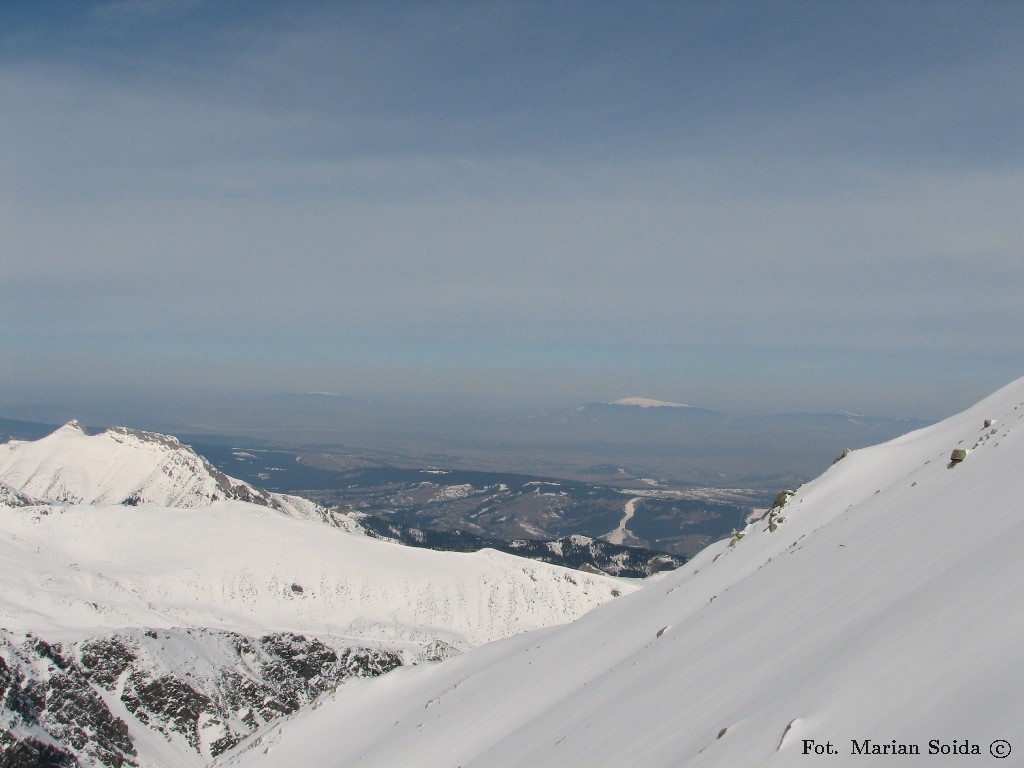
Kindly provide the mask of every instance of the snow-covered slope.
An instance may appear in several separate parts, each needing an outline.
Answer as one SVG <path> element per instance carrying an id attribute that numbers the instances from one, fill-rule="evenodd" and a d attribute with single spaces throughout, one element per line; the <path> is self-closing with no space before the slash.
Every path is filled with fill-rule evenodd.
<path id="1" fill-rule="evenodd" d="M 4 573 L 0 614 L 0 765 L 45 764 L 201 766 L 255 728 L 292 711 L 352 676 L 379 674 L 402 664 L 443 658 L 466 648 L 523 631 L 573 620 L 594 606 L 637 588 L 635 583 L 566 569 L 489 550 L 466 554 L 409 548 L 353 533 L 306 500 L 269 494 L 223 475 L 172 437 L 114 429 L 90 437 L 73 422 L 38 442 L 0 445 L 0 558 Z"/>
<path id="2" fill-rule="evenodd" d="M 399 665 L 446 657 L 468 647 L 529 629 L 572 620 L 598 604 L 637 588 L 632 583 L 566 569 L 487 550 L 471 554 L 445 553 L 387 543 L 246 502 L 224 501 L 193 509 L 79 505 L 18 506 L 0 510 L 0 560 L 4 565 L 4 586 L 0 598 L 0 765 L 10 749 L 25 749 L 40 734 L 61 751 L 73 747 L 82 764 L 118 765 L 127 758 L 164 768 L 201 765 L 259 725 L 286 714 L 352 676 L 383 673 Z"/>
<path id="3" fill-rule="evenodd" d="M 249 503 L 229 501 L 194 509 L 81 505 L 15 508 L 0 515 L 4 561 L 10 566 L 0 600 L 0 627 L 38 632 L 50 639 L 77 638 L 107 628 L 200 626 L 252 632 L 287 630 L 374 640 L 427 642 L 438 639 L 463 648 L 541 626 L 569 621 L 616 594 L 635 589 L 633 584 L 531 561 L 490 550 L 465 554 L 416 549 L 355 535 L 311 521 L 297 520 Z"/>
<path id="4" fill-rule="evenodd" d="M 161 768 L 199 768 L 260 725 L 279 719 L 352 677 L 380 675 L 404 663 L 400 654 L 383 648 L 353 646 L 350 640 L 309 637 L 287 631 L 257 636 L 200 628 L 130 629 L 75 641 L 51 642 L 36 635 L 0 631 L 0 764 L 7 768 L 47 766 L 157 766 Z M 446 649 L 437 647 L 422 655 L 424 660 L 443 657 Z"/>
<path id="5" fill-rule="evenodd" d="M 872 750 L 920 750 L 923 764 L 948 766 L 972 763 L 1019 764 L 1024 745 L 1024 674 L 1019 651 L 1024 647 L 1022 469 L 1024 465 L 1024 378 L 956 417 L 881 445 L 848 454 L 818 479 L 779 499 L 783 503 L 728 542 L 714 545 L 679 570 L 572 623 L 487 645 L 440 665 L 399 670 L 384 678 L 348 684 L 330 701 L 266 732 L 235 754 L 230 763 L 239 766 L 565 766 L 569 765 L 751 768 L 756 766 L 916 764 L 914 758 L 872 757 Z M 988 755 L 1010 747 L 1013 758 L 1001 763 Z M 982 753 L 974 761 L 954 754 L 964 749 Z M 966 459 L 952 463 L 953 450 L 967 450 Z M 835 756 L 816 756 L 814 749 L 835 751 Z"/>

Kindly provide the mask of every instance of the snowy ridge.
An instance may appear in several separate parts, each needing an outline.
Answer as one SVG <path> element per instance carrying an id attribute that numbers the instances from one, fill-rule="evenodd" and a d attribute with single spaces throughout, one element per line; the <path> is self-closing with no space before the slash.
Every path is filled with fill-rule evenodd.
<path id="1" fill-rule="evenodd" d="M 134 627 L 212 627 L 252 633 L 282 630 L 351 637 L 363 641 L 410 642 L 418 646 L 437 639 L 464 648 L 537 627 L 568 621 L 616 595 L 636 588 L 633 584 L 523 559 L 490 550 L 465 555 L 410 548 L 352 534 L 316 522 L 292 519 L 247 502 L 228 501 L 193 509 L 79 505 L 17 508 L 4 513 L 2 526 L 4 557 L 13 566 L 0 602 L 0 627 L 37 632 L 50 639 L 77 639 L 103 629 Z"/>
<path id="2" fill-rule="evenodd" d="M 97 435 L 89 435 L 79 422 L 73 420 L 47 436 L 35 441 L 11 441 L 0 445 L 0 480 L 21 493 L 51 503 L 117 504 L 130 506 L 153 505 L 169 508 L 193 508 L 224 500 L 242 500 L 269 507 L 294 517 L 325 522 L 355 532 L 363 531 L 358 523 L 342 514 L 332 514 L 315 503 L 299 497 L 268 492 L 226 475 L 173 436 L 118 427 L 113 427 Z"/>
<path id="3" fill-rule="evenodd" d="M 89 436 L 77 421 L 72 421 L 45 437 L 31 442 L 13 441 L 0 445 L 0 477 L 24 493 L 55 502 L 106 504 L 151 504 L 169 507 L 193 507 L 235 497 L 241 493 L 258 498 L 266 494 L 222 474 L 174 437 L 117 427 Z"/>
<path id="4" fill-rule="evenodd" d="M 1024 378 L 957 416 L 884 444 L 850 453 L 813 482 L 781 496 L 776 507 L 728 541 L 713 545 L 679 570 L 564 627 L 549 628 L 478 648 L 439 667 L 400 669 L 385 679 L 354 684 L 316 711 L 306 711 L 256 746 L 242 745 L 228 763 L 240 766 L 517 766 L 618 765 L 722 767 L 790 766 L 824 760 L 831 766 L 896 765 L 881 747 L 941 755 L 933 764 L 953 766 L 950 749 L 977 751 L 985 762 L 991 742 L 1001 739 L 1024 752 L 1024 671 L 1018 662 L 1024 634 L 1019 585 L 1024 579 L 1024 519 L 1020 514 L 1020 467 L 1024 461 Z M 828 742 L 837 754 L 818 759 L 803 752 Z M 954 449 L 968 452 L 957 462 Z"/>

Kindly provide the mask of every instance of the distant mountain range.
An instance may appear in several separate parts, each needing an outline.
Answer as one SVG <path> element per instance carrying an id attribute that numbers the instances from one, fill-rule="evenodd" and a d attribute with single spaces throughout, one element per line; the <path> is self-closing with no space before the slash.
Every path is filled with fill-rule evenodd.
<path id="1" fill-rule="evenodd" d="M 624 468 L 636 478 L 657 478 L 693 485 L 774 490 L 813 478 L 841 451 L 871 445 L 927 424 L 923 421 L 834 413 L 798 413 L 761 416 L 740 416 L 713 411 L 691 404 L 631 396 L 612 401 L 553 408 L 533 408 L 410 399 L 397 402 L 327 393 L 284 393 L 193 401 L 94 407 L 78 419 L 93 424 L 127 423 L 116 415 L 130 413 L 129 426 L 177 434 L 191 444 L 245 438 L 249 445 L 377 457 L 390 466 L 413 467 L 435 465 L 450 469 L 515 473 L 603 482 L 621 479 L 602 475 L 594 468 Z"/>
<path id="2" fill-rule="evenodd" d="M 768 415 L 733 415 L 689 405 L 631 397 L 611 402 L 591 403 L 547 411 L 506 413 L 481 416 L 475 428 L 488 438 L 466 445 L 456 442 L 456 448 L 495 451 L 494 446 L 503 446 L 506 453 L 530 451 L 537 469 L 545 460 L 553 464 L 550 474 L 610 482 L 615 478 L 594 470 L 599 467 L 630 468 L 636 477 L 655 477 L 692 485 L 770 489 L 789 486 L 815 477 L 840 451 L 871 445 L 928 424 L 924 421 L 842 413 L 792 413 Z"/>

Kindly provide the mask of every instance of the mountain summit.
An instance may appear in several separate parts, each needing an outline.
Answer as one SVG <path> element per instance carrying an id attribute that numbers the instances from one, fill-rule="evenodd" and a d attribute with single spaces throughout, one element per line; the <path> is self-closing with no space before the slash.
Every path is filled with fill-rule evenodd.
<path id="1" fill-rule="evenodd" d="M 221 473 L 203 458 L 171 436 L 114 426 L 99 434 L 89 435 L 79 422 L 72 420 L 49 435 L 36 441 L 12 441 L 0 445 L 0 476 L 23 493 L 52 501 L 95 504 L 149 504 L 180 508 L 194 507 L 229 499 L 270 502 L 267 494 Z"/>
<path id="2" fill-rule="evenodd" d="M 316 520 L 357 532 L 362 528 L 346 515 L 333 515 L 318 505 L 300 497 L 269 492 L 226 475 L 173 436 L 114 426 L 92 436 L 78 421 L 72 420 L 45 437 L 34 441 L 11 441 L 0 445 L 0 479 L 22 494 L 53 503 L 138 506 L 151 505 L 179 509 L 202 507 L 219 501 L 236 500 L 268 507 L 293 517 Z"/>

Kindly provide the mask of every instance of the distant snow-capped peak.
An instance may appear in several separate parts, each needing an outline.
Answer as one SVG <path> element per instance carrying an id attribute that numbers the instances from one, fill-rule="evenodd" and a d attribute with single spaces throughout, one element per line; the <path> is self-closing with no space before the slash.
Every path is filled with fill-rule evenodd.
<path id="1" fill-rule="evenodd" d="M 608 404 L 613 405 L 631 406 L 645 408 L 659 408 L 663 407 L 676 408 L 692 408 L 693 406 L 686 404 L 652 399 L 640 397 L 628 397 L 613 401 Z"/>

